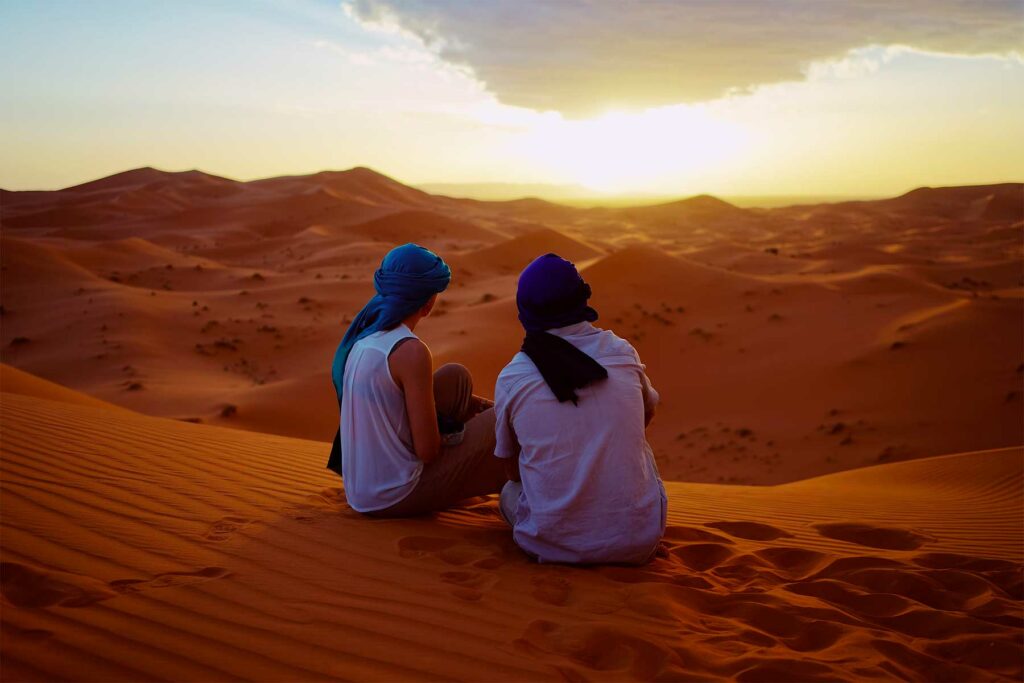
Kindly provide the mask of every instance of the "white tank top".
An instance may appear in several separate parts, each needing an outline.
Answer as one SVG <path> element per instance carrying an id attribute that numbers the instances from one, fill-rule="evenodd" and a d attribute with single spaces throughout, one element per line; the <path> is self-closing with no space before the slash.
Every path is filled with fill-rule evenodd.
<path id="1" fill-rule="evenodd" d="M 422 461 L 415 456 L 404 395 L 392 377 L 387 360 L 396 343 L 409 337 L 417 338 L 407 326 L 402 324 L 392 330 L 373 333 L 355 343 L 347 360 L 343 378 L 343 397 L 340 413 L 340 432 L 344 487 L 349 506 L 360 512 L 369 512 L 386 508 L 404 499 L 418 483 L 423 467 Z"/>

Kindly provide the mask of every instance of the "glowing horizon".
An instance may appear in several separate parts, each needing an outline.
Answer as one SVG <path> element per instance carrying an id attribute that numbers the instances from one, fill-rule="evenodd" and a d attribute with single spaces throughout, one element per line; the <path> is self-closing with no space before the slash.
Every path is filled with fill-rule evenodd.
<path id="1" fill-rule="evenodd" d="M 226 0 L 214 3 L 187 2 L 171 9 L 140 3 L 110 2 L 94 8 L 70 1 L 0 9 L 0 53 L 8 67 L 0 79 L 0 188 L 52 190 L 144 165 L 174 170 L 194 168 L 243 180 L 365 165 L 411 185 L 506 183 L 578 185 L 598 195 L 892 195 L 923 185 L 976 184 L 1024 180 L 1024 135 L 1016 134 L 1024 117 L 1024 61 L 1019 50 L 1007 48 L 999 18 L 980 17 L 975 42 L 929 45 L 907 32 L 916 43 L 811 44 L 801 32 L 775 38 L 777 44 L 745 46 L 746 33 L 707 57 L 737 62 L 674 82 L 663 65 L 645 62 L 645 49 L 665 42 L 654 22 L 627 27 L 591 23 L 589 30 L 621 36 L 622 47 L 609 43 L 603 80 L 574 89 L 552 86 L 587 78 L 593 56 L 557 56 L 558 73 L 526 51 L 537 37 L 512 25 L 508 44 L 487 52 L 484 17 L 470 22 L 463 6 L 431 21 L 432 30 L 453 32 L 440 38 L 417 29 L 421 16 L 397 16 L 389 3 L 368 0 L 238 3 Z M 796 78 L 779 56 L 789 44 L 820 57 L 799 63 Z M 705 96 L 746 72 L 766 80 Z M 510 21 L 528 24 L 536 18 L 524 10 Z M 693 45 L 679 59 L 696 60 Z M 447 3 L 426 6 L 436 15 Z"/>

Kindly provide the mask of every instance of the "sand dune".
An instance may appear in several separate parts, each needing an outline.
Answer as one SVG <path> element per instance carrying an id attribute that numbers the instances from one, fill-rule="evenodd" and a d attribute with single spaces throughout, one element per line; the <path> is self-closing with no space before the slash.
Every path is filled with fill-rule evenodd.
<path id="1" fill-rule="evenodd" d="M 755 282 L 713 267 L 703 265 L 684 257 L 675 257 L 652 247 L 636 246 L 620 250 L 585 269 L 585 276 L 595 287 L 608 291 L 620 290 L 624 287 L 634 290 L 637 295 L 633 300 L 643 303 L 643 294 L 653 294 L 658 290 L 665 294 L 670 292 L 685 295 L 700 293 L 701 298 L 736 295 L 741 289 Z"/>
<path id="2" fill-rule="evenodd" d="M 257 188 L 290 194 L 297 190 L 301 193 L 312 188 L 325 190 L 335 197 L 373 205 L 389 205 L 407 207 L 425 206 L 431 204 L 431 195 L 398 182 L 369 168 L 358 167 L 343 171 L 324 171 L 310 175 L 269 178 L 249 183 Z"/>
<path id="3" fill-rule="evenodd" d="M 97 279 L 93 273 L 64 256 L 57 250 L 42 246 L 26 240 L 5 235 L 0 237 L 5 267 L 3 272 L 5 280 L 12 281 L 32 282 L 37 286 L 52 288 L 66 288 L 77 284 L 92 283 Z"/>
<path id="4" fill-rule="evenodd" d="M 489 230 L 465 221 L 453 219 L 429 211 L 410 211 L 397 212 L 368 222 L 348 227 L 346 233 L 393 244 L 402 244 L 408 242 L 417 242 L 436 247 L 450 240 L 467 241 L 473 243 L 490 243 L 500 240 L 502 236 Z"/>
<path id="5" fill-rule="evenodd" d="M 706 220 L 710 219 L 729 218 L 736 221 L 747 215 L 747 211 L 715 197 L 708 195 L 699 195 L 691 198 L 645 206 L 631 207 L 617 210 L 616 213 L 636 219 L 666 221 L 678 221 L 697 218 Z"/>
<path id="6" fill-rule="evenodd" d="M 20 370 L 4 363 L 0 363 L 0 392 L 46 399 L 52 401 L 102 408 L 119 413 L 133 414 L 133 413 L 113 404 L 97 399 L 87 394 L 75 391 Z"/>
<path id="7" fill-rule="evenodd" d="M 891 679 L 1020 680 L 1021 666 L 1022 450 L 962 454 L 880 466 L 770 488 L 672 483 L 665 554 L 646 567 L 575 568 L 531 565 L 512 543 L 490 500 L 422 520 L 366 520 L 346 508 L 339 478 L 323 469 L 325 444 L 142 416 L 84 404 L 8 393 L 2 394 L 2 633 L 3 679 L 177 680 L 450 679 L 495 680 L 838 680 Z"/>
<path id="8" fill-rule="evenodd" d="M 419 240 L 441 251 L 456 274 L 435 315 L 418 329 L 439 362 L 460 361 L 472 370 L 479 393 L 490 395 L 496 375 L 522 342 L 513 299 L 517 270 L 542 252 L 555 251 L 580 262 L 593 286 L 601 324 L 635 343 L 665 401 L 649 435 L 666 478 L 691 481 L 771 484 L 890 461 L 1024 443 L 1024 275 L 1021 270 L 1024 211 L 1012 212 L 1020 184 L 922 189 L 890 200 L 744 210 L 708 196 L 644 207 L 582 209 L 532 199 L 487 203 L 429 195 L 366 169 L 240 182 L 191 171 L 179 173 L 139 169 L 57 192 L 4 192 L 0 212 L 3 223 L 1 348 L 6 363 L 137 412 L 320 440 L 330 439 L 336 417 L 326 370 L 345 325 L 372 293 L 372 274 L 382 255 L 397 241 Z M 86 222 L 76 228 L 43 216 L 48 211 L 82 212 Z"/>
<path id="9" fill-rule="evenodd" d="M 93 225 L 166 215 L 226 198 L 242 192 L 243 185 L 235 181 L 196 171 L 170 173 L 150 168 L 140 168 L 47 194 L 59 196 L 59 205 L 51 208 L 36 209 L 36 201 L 41 199 L 37 193 L 4 193 L 6 209 L 14 214 L 6 218 L 9 225 L 16 227 L 71 227 Z"/>
<path id="10" fill-rule="evenodd" d="M 992 220 L 1020 220 L 1021 190 L 1019 184 L 1011 183 L 1004 184 L 938 188 L 926 187 L 918 188 L 898 197 L 886 201 L 886 204 L 917 215 L 927 215 L 963 218 L 982 218 Z"/>
<path id="11" fill-rule="evenodd" d="M 466 269 L 472 269 L 473 273 L 492 274 L 512 274 L 516 275 L 535 258 L 546 253 L 553 252 L 565 258 L 581 264 L 600 255 L 601 252 L 587 244 L 550 229 L 541 229 L 524 234 L 481 249 L 466 255 L 462 260 Z"/>
<path id="12" fill-rule="evenodd" d="M 662 425 L 652 425 L 651 436 L 664 468 L 672 478 L 689 478 L 712 472 L 719 481 L 747 481 L 753 468 L 762 472 L 760 481 L 787 481 L 823 461 L 837 470 L 905 456 L 922 446 L 934 453 L 989 434 L 994 440 L 983 447 L 1020 443 L 1019 351 L 1024 335 L 1020 301 L 967 297 L 901 270 L 872 265 L 858 272 L 807 278 L 729 272 L 640 246 L 618 251 L 584 271 L 595 292 L 594 302 L 605 323 L 633 340 L 666 398 Z M 895 414 L 937 430 L 916 434 L 913 447 L 892 427 Z M 935 353 L 957 360 L 945 365 Z M 952 394 L 940 387 L 958 387 Z"/>
<path id="13" fill-rule="evenodd" d="M 245 387 L 235 395 L 228 394 L 222 404 L 211 406 L 213 410 L 199 416 L 202 422 L 223 426 L 281 435 L 322 440 L 331 439 L 338 426 L 338 413 L 336 396 L 328 372 L 319 372 L 307 376 L 266 383 L 255 388 Z M 319 410 L 310 410 L 311 405 L 320 406 Z"/>
<path id="14" fill-rule="evenodd" d="M 156 187 L 172 185 L 186 185 L 214 187 L 220 187 L 238 185 L 236 181 L 195 170 L 179 172 L 168 172 L 149 167 L 134 169 L 66 188 L 62 192 L 81 194 L 87 193 L 94 194 L 109 191 L 119 192 L 138 187 Z"/>
<path id="15" fill-rule="evenodd" d="M 57 192 L 0 192 L 0 317 L 0 507 L 1 679 L 505 680 L 1019 680 L 1024 673 L 1021 564 L 1024 551 L 1024 292 L 1021 184 L 923 189 L 882 201 L 744 210 L 708 196 L 644 207 L 580 209 L 532 199 L 487 203 L 430 195 L 364 168 L 244 182 L 191 172 L 139 169 Z M 515 547 L 489 499 L 424 520 L 365 520 L 346 507 L 341 480 L 323 468 L 338 416 L 327 368 L 344 328 L 373 291 L 373 270 L 395 241 L 426 242 L 452 263 L 456 278 L 418 330 L 438 362 L 464 362 L 485 396 L 522 339 L 513 296 L 519 268 L 549 250 L 581 262 L 604 326 L 633 341 L 663 399 L 648 434 L 671 499 L 664 554 L 645 568 L 532 566 Z"/>

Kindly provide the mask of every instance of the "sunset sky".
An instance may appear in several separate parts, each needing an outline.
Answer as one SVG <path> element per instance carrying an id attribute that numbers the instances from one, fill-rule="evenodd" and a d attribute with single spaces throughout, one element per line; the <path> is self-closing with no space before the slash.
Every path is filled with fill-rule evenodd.
<path id="1" fill-rule="evenodd" d="M 1024 181 L 1024 2 L 911 1 L 825 2 L 819 0 L 634 2 L 595 0 L 484 2 L 476 0 L 311 0 L 51 1 L 0 3 L 0 188 L 53 189 L 142 165 L 174 170 L 194 169 L 244 179 L 366 165 L 408 183 L 575 183 L 602 193 L 894 195 L 917 186 Z"/>

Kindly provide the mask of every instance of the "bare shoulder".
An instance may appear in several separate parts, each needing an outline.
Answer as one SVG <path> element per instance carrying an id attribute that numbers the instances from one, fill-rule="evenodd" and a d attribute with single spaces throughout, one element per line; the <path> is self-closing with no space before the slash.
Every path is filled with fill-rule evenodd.
<path id="1" fill-rule="evenodd" d="M 415 337 L 409 337 L 398 342 L 392 350 L 389 356 L 388 363 L 393 376 L 397 379 L 401 379 L 423 373 L 424 369 L 429 373 L 432 366 L 432 356 L 428 347 L 419 339 Z"/>

